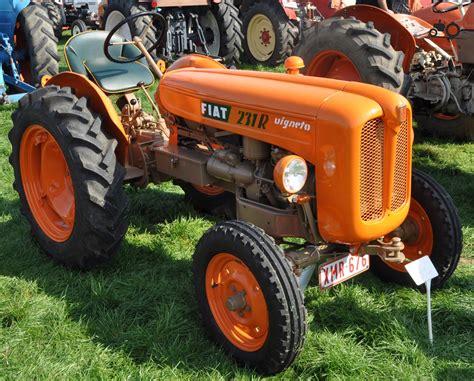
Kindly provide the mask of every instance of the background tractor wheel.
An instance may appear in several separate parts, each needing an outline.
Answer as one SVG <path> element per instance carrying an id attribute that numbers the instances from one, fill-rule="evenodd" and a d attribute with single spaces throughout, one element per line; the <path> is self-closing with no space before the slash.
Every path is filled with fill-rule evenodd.
<path id="1" fill-rule="evenodd" d="M 134 0 L 109 0 L 104 12 L 103 23 L 104 30 L 109 31 L 128 16 L 147 11 L 145 7 L 137 5 L 139 3 Z M 132 40 L 133 36 L 140 36 L 151 20 L 151 16 L 144 17 L 138 17 L 121 27 L 117 33 L 128 40 Z M 144 38 L 143 44 L 148 49 L 156 43 L 156 28 L 152 25 L 148 30 Z"/>
<path id="2" fill-rule="evenodd" d="M 48 20 L 48 15 L 44 7 L 32 3 L 22 10 L 19 17 L 19 28 L 15 30 L 16 38 L 15 50 L 26 50 L 26 58 L 20 62 L 20 69 L 25 81 L 37 87 L 41 84 L 41 78 L 45 75 L 56 75 L 59 71 L 59 56 L 57 53 L 57 39 L 54 34 L 52 21 Z"/>
<path id="3" fill-rule="evenodd" d="M 417 126 L 421 131 L 433 136 L 441 138 L 447 138 L 468 141 L 474 141 L 474 118 L 471 116 L 461 114 L 453 116 L 443 114 L 425 115 L 419 115 L 415 114 L 414 117 L 417 123 Z"/>
<path id="4" fill-rule="evenodd" d="M 193 271 L 198 305 L 205 325 L 213 339 L 238 361 L 257 369 L 264 374 L 272 374 L 280 372 L 290 366 L 302 348 L 306 330 L 306 312 L 303 301 L 303 294 L 299 287 L 297 279 L 279 246 L 262 230 L 252 225 L 239 221 L 227 221 L 219 224 L 207 231 L 199 241 L 193 259 Z"/>
<path id="5" fill-rule="evenodd" d="M 49 1 L 45 1 L 41 4 L 46 8 L 49 19 L 52 21 L 55 36 L 59 39 L 61 39 L 64 22 L 63 16 L 60 7 L 56 3 Z"/>
<path id="6" fill-rule="evenodd" d="M 462 236 L 461 225 L 457 211 L 452 199 L 445 189 L 431 177 L 424 172 L 414 169 L 412 180 L 412 197 L 409 215 L 403 224 L 397 230 L 396 235 L 401 237 L 405 245 L 404 253 L 411 261 L 429 254 L 439 274 L 438 278 L 432 279 L 432 288 L 436 289 L 441 287 L 449 278 L 457 267 L 462 248 Z M 373 273 L 382 280 L 406 286 L 416 287 L 402 264 L 386 263 L 375 255 L 372 259 L 371 269 Z"/>
<path id="7" fill-rule="evenodd" d="M 246 56 L 249 62 L 253 64 L 262 64 L 272 66 L 280 65 L 291 53 L 298 35 L 298 29 L 287 17 L 279 1 L 268 0 L 254 3 L 244 10 L 242 15 L 243 19 L 244 48 Z"/>
<path id="8" fill-rule="evenodd" d="M 202 212 L 219 215 L 223 215 L 229 218 L 235 218 L 235 195 L 230 192 L 228 192 L 221 188 L 210 186 L 199 186 L 183 181 L 176 180 L 174 183 L 182 188 L 185 193 L 184 200 L 192 205 L 194 209 Z"/>
<path id="9" fill-rule="evenodd" d="M 83 20 L 79 19 L 76 20 L 75 19 L 71 25 L 71 31 L 72 35 L 76 35 L 80 33 L 82 33 L 88 30 L 88 28 L 86 24 Z"/>
<path id="10" fill-rule="evenodd" d="M 241 31 L 242 23 L 239 17 L 239 12 L 231 0 L 223 0 L 219 3 L 212 2 L 211 7 L 201 14 L 199 18 L 199 22 L 204 32 L 207 43 L 207 47 L 211 56 L 218 56 L 222 58 L 226 64 L 239 63 L 241 55 L 243 50 L 242 45 L 243 36 Z"/>
<path id="11" fill-rule="evenodd" d="M 87 108 L 87 98 L 78 98 L 67 88 L 48 86 L 28 94 L 20 100 L 19 109 L 13 115 L 14 128 L 8 133 L 12 148 L 10 160 L 15 176 L 14 187 L 19 194 L 22 213 L 30 223 L 32 232 L 40 246 L 47 254 L 62 264 L 74 268 L 88 269 L 108 259 L 116 253 L 127 228 L 126 214 L 127 200 L 122 187 L 125 171 L 115 158 L 116 140 L 108 136 L 101 128 L 101 119 Z"/>
<path id="12" fill-rule="evenodd" d="M 390 33 L 381 34 L 374 26 L 372 22 L 364 23 L 353 18 L 346 19 L 340 18 L 331 18 L 319 23 L 305 32 L 299 44 L 295 50 L 294 54 L 302 57 L 306 65 L 303 73 L 307 75 L 363 82 L 379 86 L 397 92 L 401 91 L 404 80 L 403 64 L 404 54 L 393 49 L 390 40 Z"/>

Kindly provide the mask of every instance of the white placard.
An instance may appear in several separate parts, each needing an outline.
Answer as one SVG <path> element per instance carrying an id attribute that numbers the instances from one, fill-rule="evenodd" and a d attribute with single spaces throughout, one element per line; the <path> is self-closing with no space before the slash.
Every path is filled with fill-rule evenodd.
<path id="1" fill-rule="evenodd" d="M 420 285 L 438 276 L 439 275 L 431 260 L 428 256 L 424 256 L 420 258 L 405 265 L 405 268 L 416 284 Z"/>

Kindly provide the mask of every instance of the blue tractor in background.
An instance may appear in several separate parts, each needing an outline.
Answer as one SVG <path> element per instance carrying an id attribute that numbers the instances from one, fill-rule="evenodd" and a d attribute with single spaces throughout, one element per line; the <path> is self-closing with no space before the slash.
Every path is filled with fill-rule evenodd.
<path id="1" fill-rule="evenodd" d="M 57 48 L 57 39 L 54 33 L 53 23 L 48 17 L 46 9 L 40 5 L 27 0 L 0 0 L 0 104 L 16 102 L 26 93 L 41 85 L 41 78 L 46 75 L 56 75 L 59 70 Z"/>

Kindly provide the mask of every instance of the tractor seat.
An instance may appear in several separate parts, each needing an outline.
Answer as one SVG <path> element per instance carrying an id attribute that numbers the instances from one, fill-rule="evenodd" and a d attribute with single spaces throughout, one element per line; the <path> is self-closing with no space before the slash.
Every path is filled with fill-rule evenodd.
<path id="1" fill-rule="evenodd" d="M 149 69 L 145 59 L 130 63 L 117 63 L 110 60 L 106 57 L 103 50 L 104 42 L 109 32 L 105 31 L 92 31 L 78 34 L 70 38 L 66 44 L 64 49 L 66 61 L 70 70 L 77 73 L 85 75 L 99 86 L 105 93 L 121 93 L 133 91 L 139 89 L 138 83 L 142 82 L 146 88 L 153 84 L 155 79 L 152 73 Z M 109 48 L 110 54 L 114 57 L 132 58 L 140 54 L 139 49 L 133 45 L 116 45 Z M 112 39 L 112 42 L 120 42 L 125 40 L 116 34 Z"/>

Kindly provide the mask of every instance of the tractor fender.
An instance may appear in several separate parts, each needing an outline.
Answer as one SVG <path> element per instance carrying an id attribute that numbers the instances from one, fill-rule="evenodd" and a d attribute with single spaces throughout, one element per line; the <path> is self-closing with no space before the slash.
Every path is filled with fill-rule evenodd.
<path id="1" fill-rule="evenodd" d="M 108 133 L 118 140 L 116 151 L 117 158 L 122 165 L 126 164 L 127 152 L 129 144 L 129 138 L 111 101 L 99 87 L 84 76 L 73 72 L 62 72 L 52 77 L 46 81 L 45 86 L 52 85 L 63 87 L 71 87 L 78 97 L 85 97 L 89 99 L 88 106 L 95 112 L 101 115 L 102 121 L 102 125 Z"/>
<path id="2" fill-rule="evenodd" d="M 391 38 L 391 44 L 394 49 L 398 51 L 402 51 L 405 55 L 403 64 L 403 68 L 405 73 L 409 72 L 413 56 L 416 51 L 416 41 L 412 34 L 403 25 L 398 18 L 401 15 L 392 15 L 376 7 L 365 5 L 354 5 L 342 9 L 335 13 L 333 17 L 341 17 L 345 18 L 354 17 L 359 20 L 365 22 L 373 21 L 375 28 L 381 32 L 390 34 Z M 406 15 L 401 16 L 406 18 Z"/>
<path id="3" fill-rule="evenodd" d="M 174 70 L 178 70 L 179 69 L 192 67 L 197 68 L 220 69 L 227 69 L 224 65 L 209 57 L 204 55 L 193 53 L 195 54 L 190 54 L 182 57 L 178 59 L 171 65 L 167 68 L 166 72 L 170 72 Z"/>

